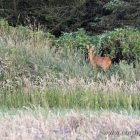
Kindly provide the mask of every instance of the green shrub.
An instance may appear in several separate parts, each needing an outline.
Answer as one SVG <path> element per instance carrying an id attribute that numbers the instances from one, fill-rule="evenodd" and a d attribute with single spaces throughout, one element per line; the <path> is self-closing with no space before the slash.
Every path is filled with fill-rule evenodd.
<path id="1" fill-rule="evenodd" d="M 130 28 L 123 28 L 125 29 L 119 28 L 121 29 L 116 29 L 113 31 L 107 32 L 102 34 L 94 38 L 97 38 L 98 42 L 96 45 L 97 45 L 96 54 L 98 54 L 104 56 L 110 56 L 111 58 L 115 58 L 115 59 L 118 63 L 120 60 L 124 60 L 128 63 L 129 63 L 133 62 L 137 60 L 139 61 L 140 59 L 140 31 L 138 29 Z"/>
<path id="2" fill-rule="evenodd" d="M 84 52 L 85 52 L 87 43 L 89 45 L 95 45 L 96 47 L 94 54 L 101 56 L 108 56 L 115 59 L 116 62 L 119 62 L 120 60 L 124 60 L 129 63 L 133 62 L 137 60 L 139 61 L 140 59 L 140 32 L 138 29 L 132 28 L 123 28 L 125 29 L 120 28 L 118 29 L 116 29 L 113 31 L 106 32 L 100 35 L 96 36 L 89 36 L 87 35 L 85 30 L 83 29 L 79 29 L 75 32 L 69 33 L 63 33 L 63 35 L 58 38 L 55 38 L 52 43 L 53 46 L 58 47 L 58 48 L 63 50 L 68 49 L 76 49 L 81 50 Z"/>
<path id="3" fill-rule="evenodd" d="M 92 40 L 91 40 L 92 38 L 86 34 L 86 31 L 82 28 L 80 29 L 77 30 L 77 31 L 69 33 L 63 33 L 61 37 L 60 35 L 60 37 L 55 39 L 54 41 L 53 39 L 52 45 L 55 46 L 60 47 L 58 48 L 68 49 L 72 49 L 85 50 L 85 46 L 88 44 L 91 44 Z"/>

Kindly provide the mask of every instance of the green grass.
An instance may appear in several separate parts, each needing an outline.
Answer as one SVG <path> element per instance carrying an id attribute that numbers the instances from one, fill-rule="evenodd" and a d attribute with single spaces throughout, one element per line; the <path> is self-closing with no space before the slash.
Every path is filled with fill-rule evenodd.
<path id="1" fill-rule="evenodd" d="M 1 107 L 5 107 L 12 108 L 12 107 L 17 108 L 21 108 L 22 106 L 26 106 L 30 107 L 33 105 L 40 106 L 44 108 L 48 107 L 53 108 L 55 107 L 60 108 L 64 108 L 64 109 L 68 108 L 72 108 L 95 109 L 114 109 L 114 108 L 118 109 L 123 108 L 128 110 L 135 109 L 135 110 L 140 108 L 139 103 L 140 98 L 138 93 L 134 94 L 130 92 L 124 93 L 126 92 L 112 92 L 108 91 L 103 93 L 101 90 L 94 89 L 90 90 L 85 89 L 81 87 L 82 88 L 77 88 L 74 90 L 70 90 L 66 89 L 60 90 L 58 86 L 57 88 L 46 88 L 46 89 L 42 91 L 43 90 L 32 89 L 27 92 L 22 89 L 12 93 L 8 92 L 1 92 L 1 97 L 0 99 Z"/>
<path id="2" fill-rule="evenodd" d="M 0 92 L 0 99 L 1 107 L 16 108 L 20 108 L 23 106 L 30 106 L 34 105 L 44 107 L 71 108 L 77 108 L 104 109 L 123 108 L 128 110 L 132 109 L 140 109 L 140 102 L 139 97 L 140 90 L 139 86 L 140 82 L 139 81 L 140 74 L 139 70 L 140 66 L 137 62 L 135 69 L 131 64 L 129 65 L 123 61 L 118 64 L 112 64 L 110 68 L 107 73 L 104 73 L 102 69 L 97 69 L 93 68 L 89 62 L 89 60 L 85 60 L 84 54 L 77 50 L 62 50 L 60 47 L 57 51 L 55 47 L 51 48 L 51 42 L 54 38 L 45 38 L 43 32 L 32 32 L 25 28 L 14 28 L 11 30 L 6 29 L 2 29 L 3 36 L 0 36 L 0 85 L 1 83 Z"/>

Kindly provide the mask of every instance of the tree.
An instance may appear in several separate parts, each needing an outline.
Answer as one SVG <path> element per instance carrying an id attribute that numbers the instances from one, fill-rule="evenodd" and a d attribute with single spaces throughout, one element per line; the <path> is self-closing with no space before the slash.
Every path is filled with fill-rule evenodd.
<path id="1" fill-rule="evenodd" d="M 5 0 L 7 1 L 1 0 L 0 3 L 0 8 L 1 14 L 0 12 L 0 17 L 5 18 L 11 24 L 16 26 L 17 25 L 29 26 L 30 28 L 34 30 L 39 29 L 41 24 L 45 30 L 50 32 L 56 35 L 57 36 L 61 35 L 62 32 L 70 32 L 75 30 L 78 28 L 85 28 L 89 33 L 90 34 L 98 34 L 105 31 L 106 30 L 111 30 L 115 28 L 123 27 L 128 26 L 140 27 L 140 4 L 139 0 L 80 0 L 76 1 L 68 0 L 63 1 L 61 0 L 29 0 L 31 1 L 25 0 L 17 0 L 19 1 L 13 0 Z M 18 16 L 18 21 L 17 19 Z"/>

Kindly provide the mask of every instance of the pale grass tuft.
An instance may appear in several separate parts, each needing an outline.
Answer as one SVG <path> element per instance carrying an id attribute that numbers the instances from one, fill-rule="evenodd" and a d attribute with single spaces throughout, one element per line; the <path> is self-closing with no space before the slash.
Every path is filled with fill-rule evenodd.
<path id="1" fill-rule="evenodd" d="M 36 112 L 31 111 L 29 108 L 27 112 L 23 112 L 19 110 L 15 115 L 4 114 L 4 117 L 2 113 L 1 112 L 0 119 L 0 139 L 21 140 L 26 140 L 26 139 L 30 140 L 53 139 L 51 140 L 60 139 L 81 140 L 88 139 L 106 139 L 104 138 L 113 139 L 117 139 L 125 137 L 130 140 L 130 137 L 134 137 L 135 139 L 139 137 L 137 134 L 131 132 L 133 131 L 137 132 L 140 126 L 140 118 L 134 115 L 132 116 L 127 114 L 119 114 L 109 111 L 104 111 L 99 115 L 98 113 L 94 113 L 91 111 L 78 112 L 73 110 L 74 111 L 65 111 L 65 114 L 58 110 L 56 114 L 53 112 L 54 111 L 41 109 L 41 111 L 36 109 Z M 46 112 L 44 113 L 48 114 L 46 118 L 41 112 Z M 34 114 L 37 113 L 37 116 L 32 114 Z M 129 134 L 125 134 L 126 131 Z M 110 134 L 110 133 L 114 133 L 114 134 Z M 116 133 L 120 133 L 119 134 L 115 134 Z"/>

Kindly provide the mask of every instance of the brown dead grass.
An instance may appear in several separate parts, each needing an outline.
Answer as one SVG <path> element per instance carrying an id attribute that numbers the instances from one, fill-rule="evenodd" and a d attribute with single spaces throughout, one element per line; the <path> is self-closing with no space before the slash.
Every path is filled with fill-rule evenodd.
<path id="1" fill-rule="evenodd" d="M 56 113 L 51 112 L 53 111 L 43 110 L 42 108 L 42 111 L 37 111 L 38 114 L 35 115 L 30 109 L 26 112 L 21 111 L 17 111 L 15 115 L 3 114 L 0 115 L 0 139 L 3 140 L 60 140 L 64 139 L 69 140 L 78 140 L 109 139 L 107 140 L 116 139 L 138 139 L 138 138 L 140 134 L 140 120 L 138 116 L 134 115 L 128 115 L 128 113 L 127 112 L 123 112 L 118 114 L 110 111 L 104 111 L 100 114 L 96 112 L 86 111 L 88 112 L 84 112 L 76 111 L 78 112 L 71 111 L 67 111 L 63 114 L 60 110 Z M 112 132 L 115 134 L 110 134 Z M 45 114 L 47 115 L 42 115 Z"/>

